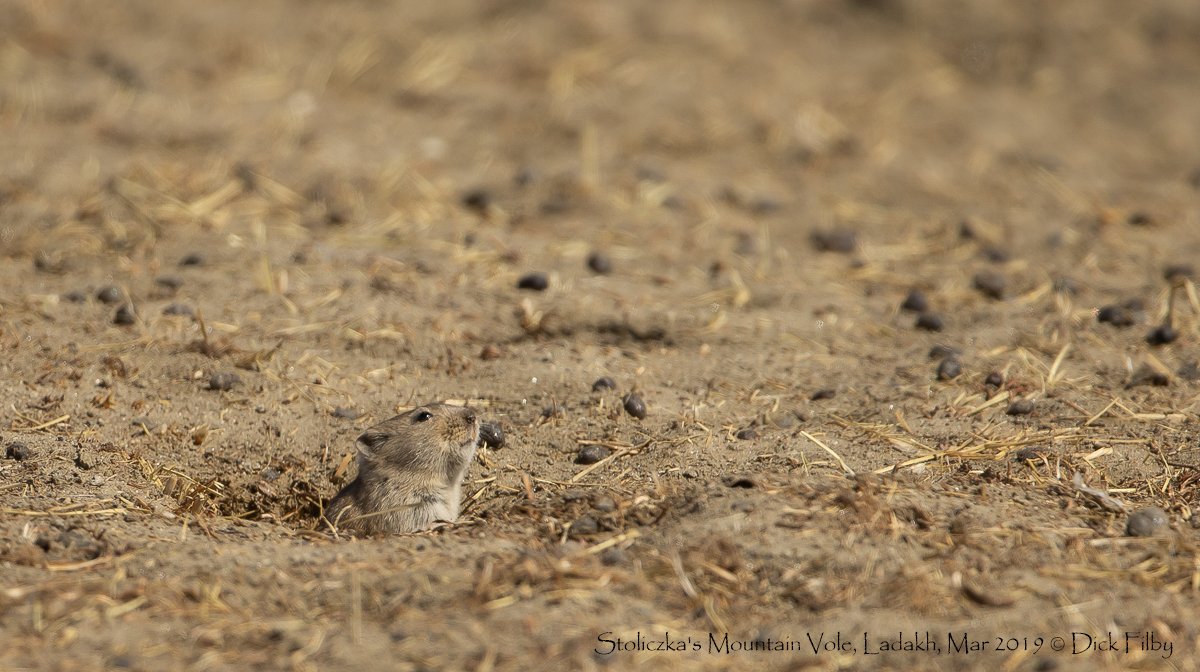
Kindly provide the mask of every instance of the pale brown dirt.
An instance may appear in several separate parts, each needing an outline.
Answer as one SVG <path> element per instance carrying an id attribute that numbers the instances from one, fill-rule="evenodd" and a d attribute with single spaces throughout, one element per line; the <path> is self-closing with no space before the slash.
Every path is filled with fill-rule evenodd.
<path id="1" fill-rule="evenodd" d="M 1191 2 L 683 2 L 9 2 L 0 4 L 0 416 L 0 452 L 23 443 L 26 459 L 0 458 L 0 669 L 841 669 L 1188 670 L 1200 667 L 1198 505 L 1197 307 L 1188 281 L 1175 286 L 1175 343 L 1153 347 L 1144 336 L 1168 315 L 1167 265 L 1200 262 L 1200 8 Z M 483 452 L 469 474 L 467 511 L 457 524 L 423 535 L 359 539 L 329 533 L 320 508 L 351 475 L 355 436 L 410 404 L 446 398 L 476 405 L 505 429 L 507 445 Z M 862 644 L 927 632 L 945 648 L 948 636 L 1042 638 L 1041 650 L 866 654 Z M 849 638 L 850 652 L 710 653 L 708 635 L 736 640 Z M 1127 515 L 1073 485 L 1074 474 L 1129 507 L 1162 506 L 1171 526 L 1153 538 L 1125 537 Z M 597 652 L 602 636 L 659 639 L 666 633 L 703 644 L 701 652 Z M 940 334 L 919 330 L 899 304 L 916 286 L 946 322 Z M 1112 634 L 1123 650 L 1072 655 L 1070 633 Z M 1097 308 L 1140 299 L 1133 327 L 1097 323 Z M 962 375 L 938 381 L 935 344 L 961 350 Z M 1172 657 L 1123 646 L 1126 630 L 1173 643 Z M 618 451 L 590 472 L 573 458 L 590 441 Z M 850 251 L 820 251 L 813 233 L 855 232 Z M 980 271 L 1000 272 L 1008 284 L 998 300 L 972 286 Z M 517 290 L 520 276 L 548 272 L 547 292 Z M 611 257 L 612 274 L 592 274 L 585 260 L 596 249 Z M 631 390 L 648 404 L 644 421 L 620 409 Z M 207 389 L 211 375 L 238 374 L 231 390 Z M 1014 398 L 1034 401 L 1030 415 L 1005 414 Z M 132 325 L 112 323 L 123 302 L 137 313 Z M 164 315 L 172 303 L 190 305 L 198 317 Z M 598 377 L 612 376 L 617 390 L 591 392 Z M 101 303 L 96 292 L 111 284 L 121 302 Z"/>

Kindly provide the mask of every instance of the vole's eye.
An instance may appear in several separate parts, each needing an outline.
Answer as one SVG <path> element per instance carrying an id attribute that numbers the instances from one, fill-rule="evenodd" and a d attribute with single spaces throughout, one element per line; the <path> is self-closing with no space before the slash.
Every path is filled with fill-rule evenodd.
<path id="1" fill-rule="evenodd" d="M 414 422 L 425 422 L 433 417 L 432 413 L 423 410 L 418 412 L 414 416 Z"/>

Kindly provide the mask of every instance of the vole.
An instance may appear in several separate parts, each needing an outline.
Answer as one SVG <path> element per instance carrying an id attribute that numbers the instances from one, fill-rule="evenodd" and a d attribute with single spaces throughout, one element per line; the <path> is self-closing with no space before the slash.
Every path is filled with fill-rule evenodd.
<path id="1" fill-rule="evenodd" d="M 430 528 L 437 521 L 454 521 L 459 514 L 461 498 L 461 485 L 480 440 L 480 420 L 474 409 L 443 404 L 431 404 L 418 407 L 373 426 L 358 437 L 358 476 L 335 496 L 325 511 L 326 518 L 337 528 L 357 530 L 368 533 L 410 533 Z"/>

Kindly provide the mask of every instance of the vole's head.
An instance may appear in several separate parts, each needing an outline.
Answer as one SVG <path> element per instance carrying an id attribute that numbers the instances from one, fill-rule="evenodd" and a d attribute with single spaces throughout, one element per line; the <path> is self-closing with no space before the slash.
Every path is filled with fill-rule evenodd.
<path id="1" fill-rule="evenodd" d="M 358 439 L 360 459 L 378 466 L 388 466 L 410 471 L 436 473 L 456 473 L 473 455 L 480 439 L 480 417 L 474 409 L 443 404 L 430 404 L 417 407 L 407 412 L 389 419 L 365 431 Z"/>

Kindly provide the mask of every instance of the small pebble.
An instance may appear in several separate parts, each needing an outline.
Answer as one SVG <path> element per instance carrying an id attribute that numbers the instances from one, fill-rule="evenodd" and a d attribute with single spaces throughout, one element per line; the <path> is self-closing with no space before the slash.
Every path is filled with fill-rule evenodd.
<path id="1" fill-rule="evenodd" d="M 981 271 L 974 276 L 973 281 L 974 288 L 989 298 L 998 300 L 1003 299 L 1007 288 L 1007 280 L 1003 275 L 994 271 Z"/>
<path id="2" fill-rule="evenodd" d="M 756 429 L 748 427 L 740 430 L 735 435 L 738 440 L 750 440 L 758 438 L 758 433 Z"/>
<path id="3" fill-rule="evenodd" d="M 1200 381 L 1200 362 L 1194 360 L 1183 364 L 1176 370 L 1179 377 L 1190 382 Z"/>
<path id="4" fill-rule="evenodd" d="M 1003 386 L 1004 382 L 1004 377 L 1000 372 L 994 371 L 986 376 L 984 383 L 986 386 L 997 387 Z"/>
<path id="5" fill-rule="evenodd" d="M 341 419 L 353 420 L 357 419 L 362 415 L 359 411 L 351 407 L 338 407 L 330 412 L 333 417 Z"/>
<path id="6" fill-rule="evenodd" d="M 825 388 L 816 391 L 810 396 L 810 400 L 815 401 L 825 400 L 834 398 L 836 395 L 836 390 L 831 388 Z"/>
<path id="7" fill-rule="evenodd" d="M 549 286 L 549 281 L 547 275 L 542 272 L 531 272 L 519 278 L 517 285 L 517 289 L 536 291 L 545 291 Z"/>
<path id="8" fill-rule="evenodd" d="M 123 300 L 124 296 L 120 288 L 112 285 L 99 289 L 96 294 L 96 299 L 103 303 L 110 304 L 114 304 Z"/>
<path id="9" fill-rule="evenodd" d="M 596 392 L 604 390 L 612 390 L 616 388 L 616 383 L 611 377 L 605 376 L 598 379 L 593 383 L 591 388 L 593 392 Z"/>
<path id="10" fill-rule="evenodd" d="M 951 358 L 946 358 L 940 362 L 937 368 L 937 378 L 944 381 L 951 380 L 959 376 L 962 371 L 961 363 L 957 359 Z"/>
<path id="11" fill-rule="evenodd" d="M 604 253 L 598 251 L 594 251 L 587 257 L 587 266 L 594 273 L 602 275 L 609 275 L 612 271 L 612 263 L 610 258 Z"/>
<path id="12" fill-rule="evenodd" d="M 587 444 L 580 448 L 575 459 L 575 464 L 586 465 L 594 464 L 609 456 L 611 452 L 607 447 L 594 444 Z"/>
<path id="13" fill-rule="evenodd" d="M 919 315 L 915 323 L 915 327 L 922 330 L 937 332 L 943 331 L 945 327 L 944 320 L 940 315 L 930 312 L 924 312 Z"/>
<path id="14" fill-rule="evenodd" d="M 797 419 L 793 413 L 784 411 L 780 412 L 767 414 L 764 419 L 764 423 L 780 429 L 788 429 L 796 425 Z"/>
<path id="15" fill-rule="evenodd" d="M 172 303 L 163 308 L 163 315 L 175 316 L 194 317 L 194 311 L 190 305 L 179 303 Z"/>
<path id="16" fill-rule="evenodd" d="M 208 381 L 208 389 L 218 391 L 228 391 L 241 382 L 241 378 L 238 374 L 231 372 L 218 372 L 212 374 Z"/>
<path id="17" fill-rule="evenodd" d="M 205 264 L 205 260 L 204 256 L 197 252 L 193 252 L 182 257 L 179 263 L 180 266 L 200 266 Z"/>
<path id="18" fill-rule="evenodd" d="M 610 513 L 616 510 L 617 506 L 616 502 L 612 497 L 605 495 L 597 495 L 592 501 L 592 507 L 593 509 L 602 513 Z"/>
<path id="19" fill-rule="evenodd" d="M 1134 537 L 1150 537 L 1168 530 L 1170 521 L 1167 512 L 1158 507 L 1147 507 L 1136 511 L 1129 516 L 1126 529 L 1126 535 Z"/>
<path id="20" fill-rule="evenodd" d="M 912 289 L 906 297 L 901 305 L 901 309 L 907 311 L 921 313 L 926 312 L 929 308 L 928 300 L 925 294 L 919 289 Z"/>
<path id="21" fill-rule="evenodd" d="M 72 303 L 83 303 L 87 301 L 87 294 L 80 290 L 72 290 L 62 295 L 62 300 Z"/>
<path id="22" fill-rule="evenodd" d="M 505 436 L 501 427 L 498 423 L 490 422 L 483 422 L 480 426 L 480 441 L 487 447 L 491 449 L 497 449 L 502 447 L 505 443 Z"/>
<path id="23" fill-rule="evenodd" d="M 615 546 L 606 549 L 599 556 L 602 564 L 606 566 L 614 566 L 627 564 L 629 559 L 628 554 L 625 550 Z"/>
<path id="24" fill-rule="evenodd" d="M 637 419 L 645 419 L 647 412 L 647 408 L 645 402 L 638 396 L 631 393 L 624 398 L 623 403 L 624 408 L 627 413 Z"/>
<path id="25" fill-rule="evenodd" d="M 811 236 L 811 242 L 814 248 L 821 252 L 850 253 L 854 252 L 858 244 L 856 232 L 848 229 L 840 228 L 813 232 Z"/>
<path id="26" fill-rule="evenodd" d="M 1113 305 L 1107 305 L 1100 308 L 1097 313 L 1097 319 L 1099 323 L 1107 323 L 1117 327 L 1127 327 L 1136 324 L 1136 319 L 1132 310 L 1125 306 Z"/>
<path id="27" fill-rule="evenodd" d="M 124 304 L 117 309 L 113 318 L 113 324 L 126 326 L 135 324 L 137 321 L 136 313 L 128 304 Z"/>
<path id="28" fill-rule="evenodd" d="M 21 461 L 28 459 L 31 454 L 31 450 L 23 442 L 10 442 L 6 448 L 6 458 Z"/>
<path id="29" fill-rule="evenodd" d="M 1158 346 L 1168 344 L 1173 342 L 1177 339 L 1179 335 L 1178 331 L 1169 324 L 1164 323 L 1149 332 L 1145 338 L 1146 342 L 1154 346 Z"/>
<path id="30" fill-rule="evenodd" d="M 1011 416 L 1022 415 L 1027 415 L 1033 412 L 1035 405 L 1033 401 L 1028 399 L 1017 399 L 1010 404 L 1006 410 L 1006 414 Z"/>
<path id="31" fill-rule="evenodd" d="M 44 250 L 40 250 L 35 255 L 33 261 L 35 269 L 42 272 L 60 274 L 66 270 L 66 262 L 61 253 L 55 252 L 48 252 Z"/>

